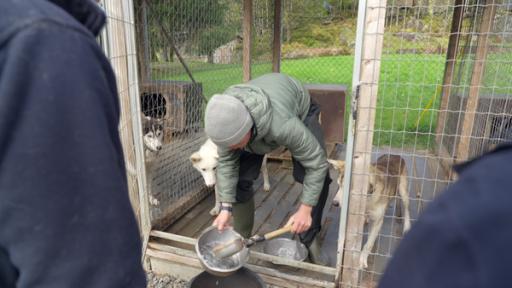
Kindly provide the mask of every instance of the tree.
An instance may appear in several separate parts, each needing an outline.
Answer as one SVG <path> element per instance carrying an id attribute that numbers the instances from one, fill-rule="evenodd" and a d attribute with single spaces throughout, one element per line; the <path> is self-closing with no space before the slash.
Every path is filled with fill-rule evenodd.
<path id="1" fill-rule="evenodd" d="M 208 55 L 208 63 L 213 63 L 213 53 L 215 49 L 229 41 L 234 39 L 234 32 L 228 27 L 217 26 L 205 29 L 204 29 L 199 33 L 197 44 L 197 48 L 198 52 L 202 55 Z"/>
<path id="2" fill-rule="evenodd" d="M 189 0 L 185 1 L 179 0 L 145 0 L 148 5 L 147 20 L 153 57 L 159 52 L 164 52 L 170 48 L 170 44 L 166 36 L 164 31 L 168 32 L 172 39 L 170 39 L 177 48 L 188 42 L 195 42 L 200 38 L 199 35 L 204 35 L 208 31 L 217 31 L 215 27 L 220 27 L 224 22 L 225 11 L 227 11 L 226 2 L 222 0 Z M 172 60 L 172 52 L 170 53 L 164 53 L 164 60 Z"/>
<path id="3" fill-rule="evenodd" d="M 300 27 L 304 27 L 311 22 L 311 18 L 317 18 L 325 15 L 324 8 L 321 1 L 301 0 L 289 0 L 283 2 L 283 19 L 284 41 L 287 42 L 292 42 L 292 32 L 296 29 Z"/>

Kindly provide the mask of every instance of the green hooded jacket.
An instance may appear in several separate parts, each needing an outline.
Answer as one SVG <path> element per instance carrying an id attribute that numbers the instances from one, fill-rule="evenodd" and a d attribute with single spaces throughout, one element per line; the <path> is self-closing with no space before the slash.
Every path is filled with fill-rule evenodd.
<path id="1" fill-rule="evenodd" d="M 245 150 L 257 154 L 266 154 L 279 147 L 283 146 L 289 150 L 293 158 L 300 162 L 305 169 L 301 202 L 308 205 L 316 206 L 328 169 L 326 158 L 326 153 L 312 133 L 305 126 L 303 121 L 307 115 L 310 105 L 310 95 L 300 82 L 283 74 L 273 73 L 264 75 L 245 84 L 235 85 L 228 88 L 224 93 L 236 97 L 246 106 L 255 124 L 254 134 Z M 233 150 L 219 147 L 219 162 L 217 168 L 217 185 L 221 202 L 236 202 L 236 190 L 239 172 L 239 157 L 242 150 Z"/>

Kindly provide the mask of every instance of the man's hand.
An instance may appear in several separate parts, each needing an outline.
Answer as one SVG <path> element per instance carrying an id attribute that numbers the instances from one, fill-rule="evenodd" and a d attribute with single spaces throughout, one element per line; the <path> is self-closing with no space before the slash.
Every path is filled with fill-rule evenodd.
<path id="1" fill-rule="evenodd" d="M 231 218 L 232 218 L 231 212 L 225 210 L 221 210 L 221 211 L 214 221 L 212 226 L 216 226 L 219 231 L 221 231 L 228 227 L 230 227 Z"/>
<path id="2" fill-rule="evenodd" d="M 296 213 L 291 216 L 287 224 L 288 225 L 292 225 L 292 232 L 295 233 L 300 233 L 304 232 L 310 228 L 312 221 L 311 214 L 312 208 L 313 207 L 305 204 L 301 204 L 301 205 Z"/>

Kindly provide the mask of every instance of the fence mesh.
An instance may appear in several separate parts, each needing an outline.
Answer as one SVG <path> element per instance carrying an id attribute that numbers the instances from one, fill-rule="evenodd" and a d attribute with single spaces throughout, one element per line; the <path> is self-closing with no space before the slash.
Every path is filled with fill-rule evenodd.
<path id="1" fill-rule="evenodd" d="M 350 190 L 351 199 L 361 199 L 359 208 L 350 204 L 348 214 L 347 243 L 359 243 L 353 246 L 346 246 L 343 268 L 343 283 L 348 287 L 375 287 L 387 263 L 405 232 L 407 209 L 413 224 L 427 203 L 450 184 L 453 178 L 449 166 L 455 162 L 477 157 L 505 140 L 510 140 L 511 109 L 510 98 L 510 85 L 507 81 L 510 58 L 510 4 L 496 1 L 418 1 L 370 1 L 381 14 L 375 17 L 373 25 L 384 25 L 384 33 L 373 30 L 365 30 L 365 36 L 382 36 L 383 46 L 381 58 L 375 48 L 373 57 L 363 51 L 363 62 L 377 60 L 372 69 L 380 70 L 378 77 L 361 84 L 361 90 L 376 91 L 373 83 L 378 81 L 377 103 L 359 101 L 358 109 L 365 119 L 356 119 L 370 124 L 356 127 L 356 144 L 354 148 L 355 155 L 367 155 L 371 160 L 359 165 L 357 159 L 353 161 L 357 168 L 353 170 L 352 181 L 360 182 L 363 176 L 370 182 L 368 188 Z M 405 166 L 405 177 L 399 177 L 401 170 L 397 168 L 398 159 L 403 159 Z M 379 183 L 386 183 L 399 186 L 391 190 L 379 190 Z M 379 46 L 378 39 L 371 43 L 365 42 L 362 51 Z M 405 200 L 399 189 L 402 182 L 406 187 Z M 389 158 L 393 154 L 400 158 Z"/>
<path id="2" fill-rule="evenodd" d="M 512 136 L 511 90 L 508 83 L 512 27 L 510 17 L 512 6 L 508 1 L 460 0 L 448 1 L 436 0 L 372 0 L 376 9 L 365 13 L 379 11 L 375 25 L 383 25 L 383 31 L 364 31 L 365 36 L 375 36 L 375 43 L 364 42 L 362 50 L 383 45 L 382 56 L 366 54 L 362 62 L 375 63 L 373 69 L 378 77 L 361 84 L 361 90 L 379 94 L 375 103 L 360 101 L 356 111 L 368 119 L 357 118 L 358 123 L 366 121 L 372 125 L 357 126 L 355 133 L 359 138 L 354 149 L 355 155 L 366 155 L 370 160 L 352 173 L 352 180 L 364 175 L 374 189 L 381 176 L 388 174 L 398 186 L 382 195 L 384 213 L 379 220 L 373 216 L 365 226 L 364 219 L 370 217 L 378 193 L 368 194 L 368 187 L 351 191 L 346 242 L 356 245 L 345 245 L 342 280 L 343 287 L 374 287 L 403 235 L 408 211 L 412 224 L 427 204 L 453 180 L 447 164 L 477 156 Z M 189 157 L 205 140 L 203 129 L 203 112 L 206 101 L 214 94 L 224 91 L 228 86 L 242 82 L 243 1 L 229 0 L 134 0 L 135 19 L 123 17 L 125 4 L 110 6 L 122 8 L 118 11 L 105 5 L 110 18 L 106 34 L 111 44 L 104 46 L 117 74 L 122 110 L 121 128 L 126 158 L 130 164 L 134 161 L 132 117 L 142 117 L 148 184 L 152 205 L 151 214 L 154 226 L 162 228 L 185 213 L 208 193 L 200 174 L 190 164 Z M 297 78 L 306 84 L 329 83 L 351 86 L 355 48 L 357 1 L 342 1 L 282 0 L 281 71 Z M 252 77 L 272 71 L 272 46 L 274 26 L 273 0 L 253 0 Z M 137 56 L 139 94 L 133 94 L 137 79 L 129 78 L 130 62 Z M 139 97 L 141 115 L 128 112 L 126 98 Z M 127 32 L 120 27 L 135 29 L 137 55 Z M 136 191 L 138 177 L 130 181 L 131 190 Z M 361 261 L 361 250 L 368 252 L 367 262 Z M 374 236 L 374 247 L 366 246 Z M 405 186 L 405 193 L 400 193 L 399 185 Z"/>
<path id="3" fill-rule="evenodd" d="M 510 126 L 511 117 L 510 88 L 508 83 L 509 64 L 511 60 L 510 35 L 511 31 L 510 4 L 505 3 L 493 5 L 493 11 L 488 7 L 491 3 L 472 1 L 464 10 L 463 24 L 460 33 L 461 38 L 454 68 L 452 87 L 448 104 L 446 108 L 446 126 L 443 131 L 443 146 L 450 156 L 463 160 L 478 156 L 511 137 Z M 468 107 L 468 99 L 477 99 L 477 104 L 475 108 Z M 462 139 L 467 135 L 468 139 Z"/>

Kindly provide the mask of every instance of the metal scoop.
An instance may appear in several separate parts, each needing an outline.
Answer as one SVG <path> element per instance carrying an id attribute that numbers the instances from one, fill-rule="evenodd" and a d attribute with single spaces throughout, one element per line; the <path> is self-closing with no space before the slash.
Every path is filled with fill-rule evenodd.
<path id="1" fill-rule="evenodd" d="M 240 238 L 233 239 L 226 243 L 220 244 L 213 248 L 212 251 L 213 255 L 218 258 L 223 258 L 231 256 L 241 251 L 245 247 L 250 247 L 256 243 L 271 239 L 291 231 L 292 227 L 293 226 L 289 225 L 281 228 L 277 230 L 267 233 L 264 236 L 256 235 L 253 236 L 248 239 Z"/>

